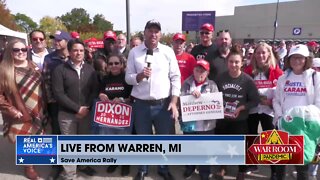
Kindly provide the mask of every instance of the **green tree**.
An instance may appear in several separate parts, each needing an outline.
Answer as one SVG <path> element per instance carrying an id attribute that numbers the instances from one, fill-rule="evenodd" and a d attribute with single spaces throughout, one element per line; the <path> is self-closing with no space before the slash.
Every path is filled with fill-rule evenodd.
<path id="1" fill-rule="evenodd" d="M 21 31 L 24 31 L 28 33 L 32 31 L 32 30 L 37 28 L 37 26 L 38 26 L 36 22 L 35 22 L 29 17 L 24 14 L 17 13 L 16 15 L 13 15 L 16 23 Z"/>
<path id="2" fill-rule="evenodd" d="M 48 16 L 43 17 L 40 21 L 39 28 L 39 29 L 43 30 L 47 35 L 52 34 L 57 30 L 62 30 L 67 31 L 67 28 L 65 26 L 59 19 Z"/>
<path id="3" fill-rule="evenodd" d="M 101 14 L 96 14 L 93 18 L 93 24 L 96 28 L 96 31 L 99 32 L 103 32 L 109 30 L 113 30 L 113 24 L 105 19 L 105 17 Z"/>
<path id="4" fill-rule="evenodd" d="M 95 38 L 99 40 L 102 40 L 103 38 L 103 32 L 88 32 L 84 33 L 80 33 L 80 39 L 85 40 L 91 38 Z"/>
<path id="5" fill-rule="evenodd" d="M 79 31 L 82 29 L 86 29 L 82 27 L 84 27 L 89 26 L 91 22 L 90 16 L 85 9 L 81 8 L 74 8 L 69 12 L 59 17 L 58 17 L 63 23 L 67 28 L 70 31 Z"/>
<path id="6" fill-rule="evenodd" d="M 6 4 L 6 0 L 0 0 L 0 24 L 6 27 L 14 30 L 18 30 L 17 25 L 15 23 L 14 18 L 11 14 L 9 9 L 8 9 Z"/>
<path id="7" fill-rule="evenodd" d="M 162 37 L 160 41 L 165 44 L 167 45 L 171 45 L 172 41 L 172 36 L 173 38 L 174 33 L 166 33 L 168 34 L 164 33 L 163 32 Z"/>

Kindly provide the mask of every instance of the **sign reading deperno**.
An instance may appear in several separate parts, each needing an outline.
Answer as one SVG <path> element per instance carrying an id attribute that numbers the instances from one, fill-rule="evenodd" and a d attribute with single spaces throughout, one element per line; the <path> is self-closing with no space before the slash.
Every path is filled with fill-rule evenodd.
<path id="1" fill-rule="evenodd" d="M 181 107 L 182 119 L 183 122 L 191 121 L 206 120 L 220 119 L 224 118 L 224 114 L 223 99 L 221 91 L 216 93 L 211 93 L 201 94 L 200 98 L 196 98 L 192 95 L 182 96 L 180 98 Z"/>
<path id="2" fill-rule="evenodd" d="M 131 121 L 131 117 L 132 107 L 126 104 L 120 103 L 116 103 L 105 101 L 103 102 L 101 101 L 96 103 L 95 108 L 94 122 L 110 127 L 130 127 Z"/>

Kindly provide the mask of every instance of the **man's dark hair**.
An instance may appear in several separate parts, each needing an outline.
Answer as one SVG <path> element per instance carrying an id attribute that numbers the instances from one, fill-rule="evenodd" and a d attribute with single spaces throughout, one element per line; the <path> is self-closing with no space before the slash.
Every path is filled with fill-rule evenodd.
<path id="1" fill-rule="evenodd" d="M 68 51 L 72 51 L 71 50 L 74 44 L 81 44 L 84 48 L 85 46 L 85 45 L 82 40 L 78 39 L 72 39 L 68 41 L 67 47 Z"/>
<path id="2" fill-rule="evenodd" d="M 45 32 L 39 29 L 36 29 L 32 31 L 29 33 L 30 42 L 32 42 L 32 34 L 35 32 L 39 32 L 43 34 L 44 39 L 46 39 L 46 37 Z"/>

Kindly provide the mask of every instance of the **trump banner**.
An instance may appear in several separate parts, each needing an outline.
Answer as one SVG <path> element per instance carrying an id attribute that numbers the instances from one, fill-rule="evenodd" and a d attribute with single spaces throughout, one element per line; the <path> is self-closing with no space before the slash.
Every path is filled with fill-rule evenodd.
<path id="1" fill-rule="evenodd" d="M 96 102 L 95 108 L 94 121 L 96 123 L 110 127 L 130 127 L 131 121 L 131 117 L 132 107 L 129 105 L 122 103 L 115 103 L 107 101 L 98 101 L 100 102 Z"/>
<path id="2" fill-rule="evenodd" d="M 198 98 L 194 97 L 193 95 L 181 96 L 180 99 L 181 106 L 182 120 L 184 122 L 202 120 L 222 119 L 224 116 L 223 98 L 221 92 L 216 92 L 218 93 L 209 93 L 203 94 Z"/>

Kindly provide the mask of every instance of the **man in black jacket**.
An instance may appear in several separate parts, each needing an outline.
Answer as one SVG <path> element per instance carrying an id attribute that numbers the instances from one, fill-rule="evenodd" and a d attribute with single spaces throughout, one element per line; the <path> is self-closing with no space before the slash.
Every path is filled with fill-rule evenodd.
<path id="1" fill-rule="evenodd" d="M 53 43 L 55 50 L 44 57 L 43 67 L 42 71 L 42 75 L 44 80 L 45 94 L 47 101 L 47 106 L 49 118 L 50 118 L 52 134 L 61 134 L 59 125 L 58 120 L 58 108 L 59 110 L 58 104 L 53 94 L 52 83 L 52 75 L 55 68 L 61 64 L 67 61 L 68 57 L 69 57 L 69 53 L 67 49 L 67 44 L 71 37 L 69 33 L 65 31 L 58 30 L 54 34 L 50 36 L 54 43 Z M 52 166 L 52 170 L 48 179 L 51 180 L 57 178 L 63 169 L 62 166 Z"/>
<path id="2" fill-rule="evenodd" d="M 72 134 L 89 134 L 90 130 L 89 108 L 92 104 L 95 97 L 97 97 L 98 83 L 97 76 L 92 66 L 84 62 L 84 43 L 78 39 L 73 39 L 68 42 L 67 46 L 69 53 L 69 59 L 64 63 L 55 68 L 52 78 L 53 92 L 58 103 L 59 107 L 58 119 L 60 127 L 61 134 L 65 135 Z M 68 165 L 64 167 L 64 173 L 60 175 L 63 179 L 74 179 L 76 175 L 76 166 Z M 87 175 L 94 175 L 95 171 L 91 167 L 79 168 L 79 170 L 84 171 Z"/>

